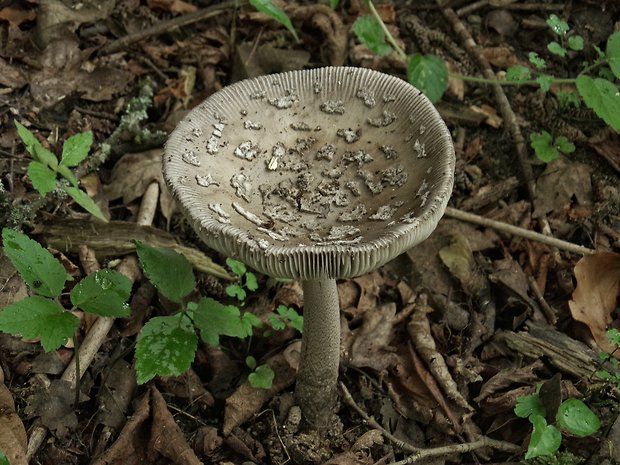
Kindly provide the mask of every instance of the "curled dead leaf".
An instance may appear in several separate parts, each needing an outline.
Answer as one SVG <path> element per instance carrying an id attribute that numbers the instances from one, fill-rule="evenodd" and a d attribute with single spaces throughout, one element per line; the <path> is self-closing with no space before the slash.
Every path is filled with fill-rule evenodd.
<path id="1" fill-rule="evenodd" d="M 611 315 L 617 306 L 617 299 L 620 294 L 620 254 L 609 252 L 602 252 L 586 256 L 579 260 L 574 269 L 577 285 L 568 304 L 572 315 L 574 319 L 588 326 L 596 342 L 601 349 L 611 353 L 613 349 L 605 333 L 608 325 L 613 321 Z"/>

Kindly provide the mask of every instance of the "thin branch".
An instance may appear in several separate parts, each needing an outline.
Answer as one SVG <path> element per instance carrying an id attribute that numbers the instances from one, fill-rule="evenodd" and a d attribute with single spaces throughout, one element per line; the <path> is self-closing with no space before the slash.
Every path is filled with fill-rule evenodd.
<path id="1" fill-rule="evenodd" d="M 522 448 L 514 444 L 489 438 L 485 436 L 481 436 L 478 440 L 468 443 L 454 444 L 438 447 L 425 449 L 417 447 L 409 443 L 402 441 L 389 432 L 372 417 L 367 414 L 354 400 L 344 383 L 340 382 L 344 402 L 356 411 L 370 427 L 378 430 L 389 440 L 404 451 L 413 454 L 404 461 L 397 462 L 391 465 L 401 465 L 413 463 L 426 458 L 441 456 L 457 453 L 465 453 L 482 448 L 488 447 L 510 453 L 522 453 Z"/>
<path id="2" fill-rule="evenodd" d="M 502 222 L 494 220 L 450 207 L 446 207 L 445 215 L 459 220 L 468 222 L 483 226 L 492 228 L 498 231 L 510 234 L 527 239 L 543 243 L 559 249 L 573 253 L 587 255 L 594 254 L 596 251 L 592 249 L 549 236 Z"/>

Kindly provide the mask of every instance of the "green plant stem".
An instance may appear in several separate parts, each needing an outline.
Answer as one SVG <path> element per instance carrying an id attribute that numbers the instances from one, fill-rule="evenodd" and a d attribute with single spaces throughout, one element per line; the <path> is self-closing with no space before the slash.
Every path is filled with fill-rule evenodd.
<path id="1" fill-rule="evenodd" d="M 513 86 L 534 85 L 538 86 L 539 84 L 536 80 L 516 81 L 507 81 L 496 79 L 491 79 L 475 77 L 452 73 L 449 73 L 449 76 L 463 81 L 491 85 L 496 84 L 504 86 Z M 576 81 L 576 79 L 568 78 L 553 78 L 552 81 L 553 84 L 574 84 Z"/>
<path id="2" fill-rule="evenodd" d="M 407 63 L 408 57 L 405 51 L 399 46 L 394 38 L 381 18 L 372 1 L 367 1 L 370 10 L 374 17 L 378 20 L 385 35 L 387 40 L 393 48 L 399 57 L 403 61 Z"/>

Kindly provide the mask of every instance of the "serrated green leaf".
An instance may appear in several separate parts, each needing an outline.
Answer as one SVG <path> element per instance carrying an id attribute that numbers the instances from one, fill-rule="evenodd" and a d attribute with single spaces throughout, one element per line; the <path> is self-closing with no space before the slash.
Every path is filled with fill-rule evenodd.
<path id="1" fill-rule="evenodd" d="M 70 137 L 64 142 L 60 165 L 71 167 L 77 166 L 81 162 L 87 157 L 93 141 L 92 131 L 79 133 Z"/>
<path id="2" fill-rule="evenodd" d="M 29 339 L 40 338 L 43 349 L 47 352 L 57 349 L 73 336 L 79 325 L 78 318 L 67 312 L 55 301 L 39 296 L 31 296 L 15 303 L 0 311 L 0 331 Z"/>
<path id="3" fill-rule="evenodd" d="M 506 69 L 506 80 L 512 82 L 520 82 L 528 80 L 531 78 L 531 71 L 527 67 L 521 66 L 513 66 Z"/>
<path id="4" fill-rule="evenodd" d="M 293 308 L 287 307 L 283 305 L 279 305 L 276 310 L 281 316 L 287 320 L 294 329 L 303 334 L 303 316 L 299 315 Z"/>
<path id="5" fill-rule="evenodd" d="M 529 417 L 534 427 L 528 448 L 525 458 L 528 459 L 541 456 L 553 455 L 559 449 L 562 438 L 560 431 L 554 425 L 547 425 L 545 418 L 539 415 L 534 415 Z"/>
<path id="6" fill-rule="evenodd" d="M 11 229 L 5 228 L 2 232 L 4 251 L 27 285 L 38 294 L 48 297 L 55 297 L 60 295 L 68 278 L 66 271 L 60 262 L 54 258 L 52 254 L 26 235 Z"/>
<path id="7" fill-rule="evenodd" d="M 240 301 L 244 301 L 246 297 L 246 293 L 244 289 L 240 286 L 236 284 L 231 284 L 231 285 L 226 286 L 225 291 L 228 296 L 233 297 Z"/>
<path id="8" fill-rule="evenodd" d="M 606 54 L 608 63 L 612 71 L 616 78 L 620 79 L 620 32 L 615 32 L 608 37 L 606 48 Z"/>
<path id="9" fill-rule="evenodd" d="M 560 36 L 564 36 L 570 29 L 570 28 L 567 22 L 562 20 L 555 14 L 551 14 L 547 20 L 547 23 L 554 33 Z"/>
<path id="10" fill-rule="evenodd" d="M 10 465 L 8 459 L 5 454 L 1 449 L 0 451 L 0 465 Z"/>
<path id="11" fill-rule="evenodd" d="M 567 52 L 565 48 L 561 46 L 558 42 L 553 41 L 549 43 L 548 42 L 547 49 L 553 54 L 561 57 L 565 57 Z"/>
<path id="12" fill-rule="evenodd" d="M 54 190 L 56 186 L 56 173 L 49 168 L 44 164 L 34 160 L 29 163 L 27 171 L 28 176 L 33 186 L 43 198 L 48 193 Z"/>
<path id="13" fill-rule="evenodd" d="M 373 16 L 359 16 L 352 25 L 352 29 L 359 41 L 376 55 L 383 56 L 390 54 L 392 52 L 392 48 L 385 42 L 385 33 L 379 20 Z"/>
<path id="14" fill-rule="evenodd" d="M 53 169 L 58 166 L 58 161 L 55 155 L 51 152 L 43 147 L 36 137 L 24 126 L 15 119 L 15 124 L 20 138 L 26 147 L 26 149 L 36 160 Z"/>
<path id="15" fill-rule="evenodd" d="M 258 285 L 257 279 L 254 273 L 250 272 L 246 272 L 245 277 L 245 287 L 249 290 L 253 292 L 257 290 L 259 286 Z"/>
<path id="16" fill-rule="evenodd" d="M 554 145 L 559 151 L 565 154 L 572 153 L 575 151 L 575 145 L 569 141 L 566 137 L 562 136 L 560 136 L 555 140 Z"/>
<path id="17" fill-rule="evenodd" d="M 219 336 L 228 336 L 242 338 L 248 337 L 242 322 L 239 309 L 231 305 L 226 306 L 211 298 L 202 298 L 198 303 L 198 307 L 191 315 L 196 326 L 200 331 L 201 338 L 207 344 L 211 346 L 219 346 Z"/>
<path id="18" fill-rule="evenodd" d="M 530 143 L 536 154 L 539 159 L 544 162 L 547 163 L 558 158 L 560 154 L 553 144 L 552 137 L 546 130 L 541 133 L 532 133 L 530 136 Z"/>
<path id="19" fill-rule="evenodd" d="M 231 258 L 227 258 L 226 261 L 227 266 L 230 268 L 233 273 L 239 277 L 242 277 L 246 272 L 246 268 L 245 264 L 237 260 Z"/>
<path id="20" fill-rule="evenodd" d="M 556 422 L 560 428 L 562 428 L 574 435 L 580 437 L 584 437 L 592 435 L 600 428 L 601 424 L 598 418 L 581 400 L 572 398 L 563 401 L 559 408 L 556 417 Z"/>
<path id="21" fill-rule="evenodd" d="M 71 301 L 73 305 L 87 312 L 103 316 L 126 317 L 130 315 L 130 309 L 127 302 L 131 292 L 132 284 L 130 280 L 125 276 L 113 270 L 103 269 L 84 278 L 73 288 L 70 294 Z"/>
<path id="22" fill-rule="evenodd" d="M 553 77 L 548 75 L 541 75 L 536 78 L 536 81 L 539 85 L 542 91 L 545 92 L 549 91 L 550 87 L 553 82 Z"/>
<path id="23" fill-rule="evenodd" d="M 616 86 L 608 80 L 597 78 L 594 79 L 588 76 L 580 75 L 576 80 L 577 89 L 587 106 L 591 109 L 612 128 L 617 132 L 620 132 L 620 92 Z"/>
<path id="24" fill-rule="evenodd" d="M 339 0 L 330 0 L 330 6 L 332 9 L 336 9 L 337 8 L 339 4 Z"/>
<path id="25" fill-rule="evenodd" d="M 196 284 L 192 266 L 186 258 L 173 250 L 164 248 L 158 248 L 152 247 L 140 241 L 136 241 L 136 249 L 142 269 L 151 282 L 165 297 L 174 302 L 181 303 L 183 299 L 195 288 Z"/>
<path id="26" fill-rule="evenodd" d="M 538 415 L 544 417 L 546 414 L 545 408 L 540 398 L 536 393 L 532 395 L 522 396 L 517 398 L 516 404 L 514 409 L 514 413 L 521 418 L 527 418 L 533 415 Z"/>
<path id="27" fill-rule="evenodd" d="M 612 328 L 612 329 L 606 331 L 606 335 L 611 343 L 616 346 L 620 348 L 620 332 L 616 328 Z M 608 355 L 610 354 L 603 353 L 603 354 Z"/>
<path id="28" fill-rule="evenodd" d="M 74 187 L 78 188 L 78 181 L 74 174 L 73 173 L 68 167 L 63 165 L 59 165 L 56 169 L 57 172 L 71 183 Z"/>
<path id="29" fill-rule="evenodd" d="M 581 35 L 574 35 L 574 36 L 570 36 L 568 39 L 568 45 L 571 50 L 575 51 L 579 51 L 583 50 L 584 46 L 584 41 Z"/>
<path id="30" fill-rule="evenodd" d="M 429 55 L 414 54 L 410 58 L 407 69 L 407 76 L 409 83 L 416 87 L 426 95 L 430 101 L 434 103 L 440 100 L 448 85 L 448 70 L 443 60 L 437 56 Z"/>
<path id="31" fill-rule="evenodd" d="M 257 367 L 254 372 L 249 375 L 248 378 L 249 383 L 253 388 L 260 389 L 270 389 L 272 385 L 275 374 L 270 366 L 266 364 L 264 364 Z"/>
<path id="32" fill-rule="evenodd" d="M 542 70 L 546 67 L 546 63 L 544 59 L 539 56 L 538 53 L 532 51 L 528 53 L 528 58 L 531 64 L 532 63 L 538 70 Z M 523 68 L 527 69 L 528 68 L 522 67 L 519 68 Z"/>
<path id="33" fill-rule="evenodd" d="M 289 18 L 286 13 L 275 5 L 273 3 L 271 0 L 249 0 L 249 2 L 255 9 L 264 14 L 275 20 L 285 26 L 288 31 L 294 36 L 295 40 L 299 42 L 299 38 Z"/>
<path id="34" fill-rule="evenodd" d="M 250 312 L 245 312 L 241 319 L 241 326 L 245 336 L 251 336 L 253 333 L 253 329 L 254 327 L 258 328 L 262 327 L 262 322 L 257 316 Z"/>
<path id="35" fill-rule="evenodd" d="M 68 186 L 64 188 L 64 189 L 74 201 L 92 215 L 101 220 L 107 223 L 108 221 L 94 201 L 83 191 L 78 188 L 74 186 Z"/>
<path id="36" fill-rule="evenodd" d="M 182 313 L 172 315 L 152 318 L 144 325 L 137 339 L 135 355 L 136 361 L 136 376 L 139 384 L 143 384 L 156 376 L 179 376 L 189 369 L 194 358 L 197 348 L 197 339 L 194 328 L 189 319 Z"/>
<path id="37" fill-rule="evenodd" d="M 286 323 L 284 322 L 282 318 L 277 315 L 273 314 L 269 314 L 267 318 L 270 325 L 275 331 L 281 331 L 285 329 L 286 327 Z"/>

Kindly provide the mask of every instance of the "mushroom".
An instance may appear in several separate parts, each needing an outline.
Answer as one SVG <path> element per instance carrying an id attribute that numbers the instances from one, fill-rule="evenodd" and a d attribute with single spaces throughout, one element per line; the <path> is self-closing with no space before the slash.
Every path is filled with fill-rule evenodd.
<path id="1" fill-rule="evenodd" d="M 420 91 L 399 78 L 366 69 L 347 67 L 327 67 L 258 77 L 235 83 L 215 93 L 191 111 L 169 137 L 165 148 L 164 176 L 173 195 L 200 238 L 212 248 L 272 277 L 301 279 L 305 298 L 302 350 L 294 395 L 308 429 L 324 429 L 336 404 L 340 346 L 340 314 L 336 279 L 355 277 L 374 270 L 427 238 L 436 226 L 445 209 L 452 190 L 455 160 L 450 134 L 435 108 Z"/>

